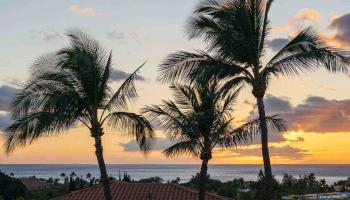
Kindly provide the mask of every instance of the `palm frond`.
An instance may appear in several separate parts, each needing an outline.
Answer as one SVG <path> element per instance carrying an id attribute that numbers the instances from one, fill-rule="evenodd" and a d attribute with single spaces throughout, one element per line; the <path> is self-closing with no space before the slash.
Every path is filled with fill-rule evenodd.
<path id="1" fill-rule="evenodd" d="M 57 61 L 56 68 L 60 68 L 62 70 L 68 71 L 76 77 L 83 89 L 84 94 L 85 93 L 90 106 L 100 108 L 104 105 L 109 89 L 106 83 L 109 77 L 107 77 L 111 63 L 111 54 L 107 52 L 99 43 L 99 42 L 92 38 L 88 35 L 81 31 L 73 29 L 73 30 L 68 31 L 67 36 L 68 35 L 70 39 L 71 45 L 57 51 L 56 54 Z"/>
<path id="2" fill-rule="evenodd" d="M 134 113 L 126 112 L 114 112 L 106 116 L 105 120 L 107 120 L 108 125 L 114 129 L 128 134 L 134 136 L 139 145 L 142 152 L 147 153 L 150 148 L 152 144 L 152 140 L 154 136 L 154 132 L 152 127 L 148 120 L 146 119 L 142 116 Z"/>
<path id="3" fill-rule="evenodd" d="M 191 18 L 190 18 L 186 29 L 189 37 L 194 38 L 201 37 L 208 44 L 207 49 L 211 52 L 216 52 L 224 57 L 242 64 L 255 64 L 261 52 L 259 48 L 261 44 L 260 40 L 266 37 L 268 31 L 267 27 L 268 21 L 264 21 L 264 13 L 263 1 L 241 1 L 237 0 L 227 1 L 211 1 L 209 0 L 199 4 Z M 262 25 L 266 25 L 264 30 Z"/>
<path id="4" fill-rule="evenodd" d="M 127 109 L 128 102 L 132 101 L 134 99 L 138 96 L 134 83 L 137 77 L 137 74 L 140 69 L 147 63 L 145 62 L 137 68 L 121 85 L 119 88 L 110 99 L 108 103 L 106 105 L 103 112 L 107 111 L 105 110 L 110 110 L 112 107 L 121 108 Z"/>
<path id="5" fill-rule="evenodd" d="M 324 45 L 320 36 L 313 28 L 309 27 L 302 31 L 271 59 L 264 70 L 262 72 L 263 76 L 267 77 L 272 75 L 277 76 L 287 75 L 290 76 L 297 75 L 301 72 L 314 71 L 322 67 L 326 68 L 329 72 L 343 72 L 347 73 L 350 65 L 350 52 L 330 47 Z"/>
<path id="6" fill-rule="evenodd" d="M 36 74 L 24 87 L 16 93 L 15 97 L 12 102 L 12 108 L 13 118 L 26 114 L 32 110 L 41 110 L 47 107 L 47 109 L 52 109 L 52 106 L 62 104 L 75 104 L 76 108 L 87 109 L 87 107 L 84 101 L 84 96 L 80 93 L 78 84 L 70 75 L 64 72 L 54 71 L 44 71 L 39 74 L 41 75 Z M 60 109 L 58 106 L 57 109 Z"/>
<path id="7" fill-rule="evenodd" d="M 288 126 L 287 125 L 286 121 L 280 117 L 280 115 L 276 114 L 278 115 L 267 116 L 266 119 L 267 124 L 268 128 L 276 131 L 281 132 L 286 131 Z"/>
<path id="8" fill-rule="evenodd" d="M 170 54 L 160 66 L 159 69 L 160 73 L 159 78 L 163 83 L 168 82 L 175 83 L 181 81 L 193 81 L 193 79 L 210 79 L 214 77 L 221 78 L 232 77 L 240 73 L 244 73 L 251 74 L 247 70 L 231 61 L 218 57 L 214 57 L 202 51 L 198 51 L 194 53 L 181 51 L 173 54 Z"/>
<path id="9" fill-rule="evenodd" d="M 108 97 L 109 92 L 110 94 L 110 90 L 108 86 L 108 82 L 110 77 L 111 66 L 112 60 L 112 51 L 111 51 L 108 58 L 107 62 L 104 68 L 104 72 L 101 78 L 101 80 L 99 88 L 99 96 L 102 100 L 106 100 Z"/>
<path id="10" fill-rule="evenodd" d="M 263 12 L 264 12 L 264 16 L 262 28 L 261 35 L 259 50 L 260 51 L 258 57 L 261 57 L 263 52 L 264 52 L 265 48 L 265 41 L 268 35 L 271 28 L 270 27 L 270 23 L 268 18 L 269 16 L 269 12 L 271 8 L 271 6 L 273 2 L 273 0 L 267 0 L 265 4 L 267 4 L 266 5 Z M 260 4 L 261 5 L 260 8 L 262 8 L 264 7 Z M 263 1 L 259 2 L 262 3 L 262 2 Z"/>
<path id="11" fill-rule="evenodd" d="M 175 101 L 180 107 L 180 109 L 189 110 L 189 111 L 197 109 L 199 107 L 199 103 L 200 103 L 197 97 L 195 90 L 193 90 L 191 86 L 175 85 L 170 86 L 170 88 L 173 92 L 173 96 L 175 97 Z"/>
<path id="12" fill-rule="evenodd" d="M 163 152 L 166 157 L 176 157 L 182 154 L 182 155 L 185 154 L 191 155 L 197 157 L 200 153 L 200 149 L 196 143 L 197 142 L 192 141 L 188 140 L 190 141 L 184 141 L 178 142 L 165 150 Z"/>
<path id="13" fill-rule="evenodd" d="M 220 115 L 227 113 L 229 113 L 233 111 L 232 109 L 233 105 L 235 102 L 240 92 L 241 88 L 239 88 L 235 91 L 228 93 L 227 92 L 227 91 L 224 87 L 221 92 L 223 98 L 223 102 L 222 105 L 220 105 L 218 109 L 220 110 Z"/>
<path id="14" fill-rule="evenodd" d="M 17 117 L 10 126 L 5 129 L 4 137 L 5 141 L 4 146 L 6 153 L 10 153 L 18 147 L 22 147 L 33 142 L 38 138 L 52 135 L 61 133 L 66 130 L 73 126 L 74 122 L 80 117 L 77 112 L 68 112 L 68 109 L 50 112 L 46 111 L 33 112 Z"/>
<path id="15" fill-rule="evenodd" d="M 174 102 L 170 101 L 163 101 L 163 104 L 160 106 L 155 105 L 151 106 L 147 106 L 142 109 L 142 113 L 151 121 L 157 119 L 160 124 L 160 128 L 167 136 L 173 140 L 176 140 L 182 138 L 193 138 L 198 131 L 198 127 L 196 126 L 195 122 L 191 121 L 191 118 L 185 114 L 178 108 Z"/>
<path id="16" fill-rule="evenodd" d="M 227 147 L 232 147 L 237 146 L 240 144 L 246 143 L 250 142 L 254 140 L 256 136 L 260 134 L 260 121 L 259 119 L 255 119 L 255 120 L 248 122 L 233 130 L 229 133 L 225 135 L 220 139 L 218 143 L 220 146 Z M 270 116 L 266 117 L 266 120 L 268 128 L 278 131 L 284 131 L 287 129 L 286 124 L 286 122 L 277 115 L 272 115 L 274 116 Z"/>
<path id="17" fill-rule="evenodd" d="M 207 65 L 209 59 L 207 54 L 206 54 L 202 52 L 193 53 L 189 52 L 182 51 L 172 54 L 171 53 L 159 67 L 159 73 L 160 71 L 159 79 L 163 82 L 169 82 L 173 83 L 175 82 L 179 82 L 180 80 L 185 81 L 190 79 L 190 75 L 196 67 L 197 68 L 201 65 Z"/>

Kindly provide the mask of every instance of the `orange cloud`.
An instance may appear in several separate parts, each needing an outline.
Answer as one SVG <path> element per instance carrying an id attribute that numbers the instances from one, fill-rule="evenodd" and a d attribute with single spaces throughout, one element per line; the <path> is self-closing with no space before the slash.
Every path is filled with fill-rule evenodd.
<path id="1" fill-rule="evenodd" d="M 69 8 L 70 11 L 77 14 L 86 14 L 92 16 L 96 16 L 97 14 L 93 9 L 93 8 L 89 6 L 80 8 L 78 5 L 72 4 L 74 5 L 70 5 Z"/>
<path id="2" fill-rule="evenodd" d="M 326 34 L 324 37 L 327 43 L 339 48 L 350 48 L 350 31 L 349 27 L 350 21 L 350 13 L 346 13 L 348 14 L 339 15 L 332 17 L 329 27 L 330 29 L 334 31 L 334 33 L 333 34 L 328 36 Z"/>
<path id="3" fill-rule="evenodd" d="M 320 19 L 321 17 L 320 13 L 317 10 L 313 9 L 304 9 L 300 11 L 299 12 L 299 13 L 294 16 L 293 19 L 298 20 L 299 20 L 316 21 Z"/>
<path id="4" fill-rule="evenodd" d="M 272 27 L 272 32 L 279 33 L 289 32 L 295 32 L 298 28 L 299 21 L 318 21 L 321 17 L 320 13 L 317 10 L 313 9 L 301 9 L 297 14 L 292 17 L 289 23 L 279 26 Z M 293 35 L 295 33 L 291 34 Z"/>
<path id="5" fill-rule="evenodd" d="M 342 40 L 338 38 L 337 38 L 336 34 L 331 34 L 333 35 L 323 35 L 323 38 L 326 44 L 329 45 L 330 45 L 334 47 L 346 49 L 350 49 L 350 43 L 346 41 Z"/>
<path id="6" fill-rule="evenodd" d="M 289 23 L 284 25 L 278 26 L 276 26 L 272 27 L 271 31 L 275 33 L 282 33 L 289 32 L 293 31 L 296 27 L 296 24 L 293 22 L 289 22 Z"/>

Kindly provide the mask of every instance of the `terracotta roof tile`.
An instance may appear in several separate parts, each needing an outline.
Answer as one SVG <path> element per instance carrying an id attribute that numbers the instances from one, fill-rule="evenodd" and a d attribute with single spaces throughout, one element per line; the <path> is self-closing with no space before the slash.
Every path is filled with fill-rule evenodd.
<path id="1" fill-rule="evenodd" d="M 169 184 L 137 183 L 129 183 L 113 182 L 111 185 L 113 200 L 198 200 L 198 191 L 194 189 L 185 187 L 177 184 Z M 77 191 L 55 198 L 53 200 L 104 200 L 103 190 L 101 185 L 97 185 L 92 187 Z M 216 195 L 215 194 L 207 193 L 206 200 L 230 200 L 230 198 L 227 198 Z"/>

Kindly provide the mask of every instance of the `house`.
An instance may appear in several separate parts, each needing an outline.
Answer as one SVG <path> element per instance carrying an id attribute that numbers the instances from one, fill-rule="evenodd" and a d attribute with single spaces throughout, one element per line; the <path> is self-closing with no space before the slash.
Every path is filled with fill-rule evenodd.
<path id="1" fill-rule="evenodd" d="M 198 200 L 198 190 L 186 187 L 177 184 L 165 183 L 167 184 L 157 183 L 134 183 L 116 182 L 112 182 L 110 188 L 111 188 L 112 196 L 114 200 L 175 200 Z M 104 197 L 102 185 L 97 185 L 81 190 L 77 191 L 58 197 L 54 198 L 54 200 L 104 200 Z M 229 200 L 231 199 L 210 193 L 206 193 L 206 200 Z"/>
<path id="2" fill-rule="evenodd" d="M 338 192 L 346 191 L 350 191 L 350 187 L 346 186 L 339 185 L 335 186 L 334 187 L 335 191 Z"/>
<path id="3" fill-rule="evenodd" d="M 25 186 L 28 191 L 35 191 L 48 189 L 52 186 L 51 185 L 42 180 L 32 177 L 21 177 L 23 178 L 19 178 L 19 179 Z"/>
<path id="4" fill-rule="evenodd" d="M 346 193 L 334 192 L 336 193 L 331 193 L 313 194 L 298 195 L 294 195 L 286 196 L 282 197 L 282 200 L 292 200 L 296 199 L 311 200 L 320 200 L 327 199 L 331 200 L 342 199 L 347 199 L 350 197 L 350 193 Z"/>

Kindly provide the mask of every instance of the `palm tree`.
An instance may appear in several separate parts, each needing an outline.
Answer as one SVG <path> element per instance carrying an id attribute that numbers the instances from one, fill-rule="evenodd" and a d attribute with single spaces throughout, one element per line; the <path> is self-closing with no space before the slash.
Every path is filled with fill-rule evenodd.
<path id="1" fill-rule="evenodd" d="M 73 170 L 70 175 L 70 177 L 76 178 L 75 177 L 77 176 L 75 172 Z"/>
<path id="2" fill-rule="evenodd" d="M 91 173 L 88 173 L 87 172 L 86 177 L 89 181 L 90 182 L 92 176 Z"/>
<path id="3" fill-rule="evenodd" d="M 103 155 L 103 150 L 101 138 L 104 134 L 103 125 L 109 125 L 112 129 L 127 133 L 135 137 L 142 151 L 146 152 L 149 148 L 153 132 L 152 128 L 148 121 L 140 115 L 126 111 L 129 103 L 137 97 L 134 81 L 141 66 L 127 78 L 115 92 L 109 87 L 112 62 L 112 53 L 107 53 L 98 42 L 79 30 L 74 30 L 67 32 L 70 39 L 70 46 L 59 50 L 55 53 L 46 55 L 36 60 L 33 65 L 30 78 L 24 87 L 18 91 L 12 103 L 12 115 L 13 123 L 6 129 L 5 138 L 5 149 L 8 154 L 17 147 L 32 143 L 39 138 L 58 134 L 74 126 L 79 122 L 88 128 L 91 136 L 95 142 L 95 151 L 101 175 L 101 180 L 104 190 L 105 199 L 111 200 L 110 185 Z"/>
<path id="4" fill-rule="evenodd" d="M 160 122 L 161 128 L 175 144 L 166 149 L 163 153 L 168 157 L 177 156 L 180 154 L 190 154 L 201 159 L 202 163 L 199 178 L 199 200 L 205 200 L 205 189 L 208 165 L 209 160 L 212 159 L 212 151 L 214 147 L 229 148 L 234 147 L 245 142 L 252 140 L 259 131 L 259 120 L 255 120 L 247 123 L 237 128 L 233 128 L 232 106 L 239 91 L 233 92 L 225 92 L 223 88 L 219 86 L 217 81 L 204 81 L 194 87 L 179 85 L 175 85 L 171 86 L 176 101 L 163 101 L 163 104 L 159 106 L 156 105 L 145 107 L 142 112 L 151 120 L 156 120 Z M 284 130 L 283 120 L 273 117 L 267 117 L 267 121 L 270 126 L 278 130 Z"/>
<path id="5" fill-rule="evenodd" d="M 63 171 L 60 175 L 61 178 L 62 176 L 62 183 L 64 183 L 64 178 L 65 180 L 66 175 Z"/>
<path id="6" fill-rule="evenodd" d="M 274 77 L 298 75 L 302 72 L 311 71 L 324 67 L 331 72 L 347 72 L 350 61 L 349 52 L 327 46 L 322 40 L 320 35 L 312 28 L 306 28 L 298 34 L 264 65 L 262 61 L 266 51 L 266 38 L 268 37 L 270 28 L 268 16 L 273 0 L 205 0 L 198 5 L 188 23 L 187 34 L 190 39 L 197 38 L 202 38 L 207 45 L 206 51 L 188 52 L 182 51 L 169 55 L 165 61 L 160 65 L 160 80 L 173 83 L 181 80 L 192 79 L 218 77 L 225 81 L 225 88 L 229 90 L 240 84 L 252 86 L 252 93 L 256 99 L 260 122 L 262 151 L 266 181 L 266 199 L 271 200 L 273 195 L 272 176 L 268 145 L 268 133 L 263 100 L 270 81 Z"/>

